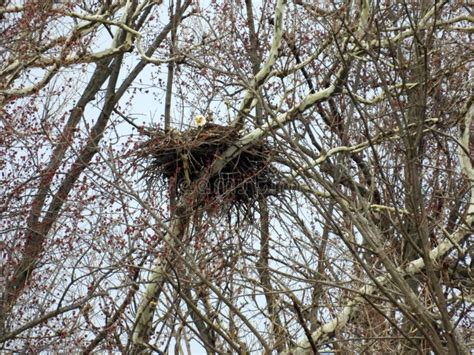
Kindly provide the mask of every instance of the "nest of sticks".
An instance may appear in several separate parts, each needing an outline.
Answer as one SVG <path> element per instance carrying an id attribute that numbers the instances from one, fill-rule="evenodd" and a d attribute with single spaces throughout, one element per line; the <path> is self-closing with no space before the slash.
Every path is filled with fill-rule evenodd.
<path id="1" fill-rule="evenodd" d="M 216 204 L 220 207 L 251 206 L 257 201 L 259 197 L 275 194 L 276 170 L 271 166 L 276 154 L 266 141 L 261 141 L 242 151 L 221 169 L 220 172 L 211 176 L 210 167 L 220 156 L 240 138 L 237 128 L 212 124 L 208 124 L 203 127 L 191 129 L 187 131 L 179 132 L 174 130 L 167 132 L 160 129 L 147 130 L 148 140 L 140 145 L 137 152 L 139 158 L 145 161 L 144 175 L 150 183 L 165 182 L 172 192 L 178 197 L 187 192 L 200 190 L 200 199 L 197 204 Z"/>

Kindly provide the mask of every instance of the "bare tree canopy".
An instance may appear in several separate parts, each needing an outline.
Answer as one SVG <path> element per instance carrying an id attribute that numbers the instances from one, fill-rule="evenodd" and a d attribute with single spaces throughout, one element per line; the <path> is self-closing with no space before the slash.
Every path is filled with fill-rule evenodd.
<path id="1" fill-rule="evenodd" d="M 455 1 L 155 0 L 0 0 L 0 279 L 0 351 L 7 353 L 77 353 L 110 352 L 128 354 L 309 354 L 324 353 L 469 354 L 474 346 L 473 322 L 474 282 L 474 102 L 472 94 L 472 9 L 460 1 Z"/>

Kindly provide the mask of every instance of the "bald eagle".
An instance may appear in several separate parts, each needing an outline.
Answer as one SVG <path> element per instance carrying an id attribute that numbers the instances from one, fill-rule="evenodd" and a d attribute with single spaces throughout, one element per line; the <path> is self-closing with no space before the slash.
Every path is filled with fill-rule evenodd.
<path id="1" fill-rule="evenodd" d="M 197 115 L 194 120 L 195 125 L 198 127 L 202 127 L 206 125 L 207 123 L 207 118 L 202 115 Z"/>

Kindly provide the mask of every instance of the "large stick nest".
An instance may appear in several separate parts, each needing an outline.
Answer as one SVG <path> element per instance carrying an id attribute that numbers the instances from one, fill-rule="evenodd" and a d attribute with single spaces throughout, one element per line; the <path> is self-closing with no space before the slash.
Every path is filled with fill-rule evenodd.
<path id="1" fill-rule="evenodd" d="M 138 157 L 146 160 L 145 175 L 151 183 L 165 181 L 177 197 L 189 191 L 195 191 L 198 187 L 200 192 L 204 191 L 201 201 L 215 203 L 230 203 L 231 205 L 252 204 L 261 196 L 275 193 L 275 169 L 270 165 L 276 155 L 267 142 L 260 141 L 241 152 L 233 159 L 217 174 L 213 176 L 209 176 L 210 167 L 216 159 L 240 138 L 239 132 L 236 128 L 212 124 L 208 124 L 203 127 L 195 128 L 182 132 L 173 131 L 167 132 L 160 129 L 155 129 L 148 132 L 149 139 L 138 148 Z"/>

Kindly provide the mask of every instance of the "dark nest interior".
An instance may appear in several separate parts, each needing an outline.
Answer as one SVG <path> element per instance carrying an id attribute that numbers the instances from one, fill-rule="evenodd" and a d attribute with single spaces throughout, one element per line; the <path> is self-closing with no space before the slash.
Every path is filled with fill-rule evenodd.
<path id="1" fill-rule="evenodd" d="M 229 210 L 223 207 L 252 207 L 260 196 L 274 195 L 276 191 L 276 171 L 272 164 L 276 156 L 276 151 L 272 149 L 267 141 L 261 141 L 242 151 L 234 158 L 217 174 L 209 176 L 210 167 L 216 159 L 240 138 L 239 132 L 236 128 L 212 124 L 208 124 L 202 127 L 180 132 L 174 130 L 167 132 L 161 129 L 153 129 L 147 131 L 148 140 L 140 145 L 137 153 L 139 158 L 145 162 L 144 176 L 153 184 L 164 182 L 177 197 L 187 192 L 200 191 L 198 205 L 218 203 L 223 210 Z"/>

